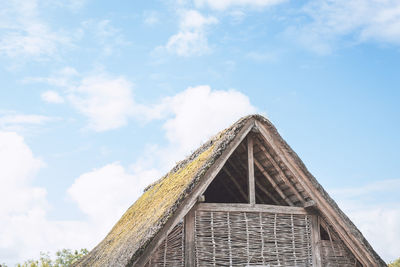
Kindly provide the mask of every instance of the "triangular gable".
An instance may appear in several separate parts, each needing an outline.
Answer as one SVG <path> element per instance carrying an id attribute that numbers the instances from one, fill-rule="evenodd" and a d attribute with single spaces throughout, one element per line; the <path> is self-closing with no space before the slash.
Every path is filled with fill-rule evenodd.
<path id="1" fill-rule="evenodd" d="M 215 137 L 198 150 L 188 159 L 180 163 L 167 175 L 148 189 L 144 194 L 125 214 L 104 240 L 81 262 L 82 266 L 86 265 L 97 266 L 103 265 L 144 266 L 171 231 L 176 231 L 176 227 L 199 200 L 212 203 L 249 203 L 251 197 L 254 204 L 262 204 L 311 208 L 318 213 L 336 238 L 341 240 L 364 266 L 386 266 L 355 226 L 328 195 L 306 168 L 299 158 L 280 136 L 272 124 L 262 116 L 254 115 L 242 119 L 232 126 Z M 254 188 L 249 188 L 248 175 L 253 172 Z M 247 165 L 251 156 L 253 165 Z M 141 209 L 150 209 L 147 214 Z M 248 195 L 249 190 L 253 192 L 253 196 Z M 156 209 L 157 216 L 152 215 Z M 248 168 L 254 168 L 250 173 Z M 249 152 L 249 146 L 253 151 Z"/>

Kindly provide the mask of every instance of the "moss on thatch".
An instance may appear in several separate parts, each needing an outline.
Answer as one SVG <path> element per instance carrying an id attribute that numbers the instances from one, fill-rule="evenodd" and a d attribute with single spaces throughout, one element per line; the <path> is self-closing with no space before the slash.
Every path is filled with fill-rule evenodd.
<path id="1" fill-rule="evenodd" d="M 211 139 L 197 150 L 189 157 L 185 160 L 180 162 L 166 175 L 146 188 L 144 193 L 125 213 L 101 243 L 94 248 L 90 253 L 77 264 L 77 266 L 125 266 L 137 258 L 167 221 L 172 215 L 182 201 L 191 191 L 200 179 L 233 139 L 245 123 L 251 117 L 247 117 L 240 120 L 230 128 L 222 131 Z"/>
<path id="2" fill-rule="evenodd" d="M 166 175 L 159 180 L 147 187 L 144 193 L 126 212 L 109 233 L 90 253 L 79 262 L 76 266 L 129 266 L 141 256 L 146 247 L 174 213 L 185 198 L 190 194 L 207 171 L 215 162 L 244 126 L 251 120 L 256 120 L 262 124 L 272 136 L 275 141 L 284 149 L 301 169 L 319 193 L 336 212 L 346 224 L 349 230 L 349 234 L 356 238 L 360 244 L 375 260 L 378 266 L 385 266 L 384 262 L 373 249 L 357 228 L 351 221 L 340 209 L 334 201 L 311 174 L 297 155 L 283 139 L 272 124 L 265 118 L 259 115 L 251 115 L 241 119 L 229 128 L 219 133 L 193 153 L 190 157 L 180 162 Z"/>

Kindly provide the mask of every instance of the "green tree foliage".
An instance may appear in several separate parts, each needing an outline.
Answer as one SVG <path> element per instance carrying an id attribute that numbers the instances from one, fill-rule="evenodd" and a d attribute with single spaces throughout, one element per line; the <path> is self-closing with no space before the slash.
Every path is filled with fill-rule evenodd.
<path id="1" fill-rule="evenodd" d="M 390 262 L 388 266 L 391 267 L 400 267 L 400 258 L 398 258 L 398 259 L 391 263 Z"/>
<path id="2" fill-rule="evenodd" d="M 82 257 L 88 253 L 88 250 L 86 249 L 77 250 L 73 251 L 69 249 L 63 249 L 61 250 L 56 252 L 56 257 L 53 261 L 50 257 L 49 253 L 45 253 L 41 252 L 40 254 L 40 258 L 37 260 L 28 260 L 26 261 L 22 264 L 17 264 L 17 267 L 68 267 L 79 260 Z"/>

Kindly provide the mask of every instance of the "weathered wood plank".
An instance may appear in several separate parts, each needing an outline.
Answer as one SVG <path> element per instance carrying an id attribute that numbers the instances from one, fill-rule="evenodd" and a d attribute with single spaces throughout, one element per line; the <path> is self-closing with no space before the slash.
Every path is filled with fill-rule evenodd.
<path id="1" fill-rule="evenodd" d="M 184 220 L 185 246 L 185 266 L 190 267 L 194 267 L 195 265 L 195 207 L 193 207 L 192 210 L 187 213 Z"/>
<path id="2" fill-rule="evenodd" d="M 311 228 L 312 248 L 312 252 L 313 266 L 320 267 L 322 266 L 321 252 L 320 239 L 320 232 L 319 219 L 317 215 L 313 215 L 311 221 Z"/>
<path id="3" fill-rule="evenodd" d="M 263 151 L 265 155 L 272 164 L 274 167 L 278 172 L 281 178 L 290 188 L 300 201 L 303 203 L 305 202 L 304 198 L 302 196 L 294 186 L 289 180 L 283 172 L 281 168 L 276 162 L 274 158 L 272 156 L 260 142 L 256 141 L 256 142 L 261 150 Z"/>
<path id="4" fill-rule="evenodd" d="M 308 214 L 306 210 L 301 207 L 285 206 L 281 206 L 262 204 L 247 204 L 231 203 L 227 204 L 223 203 L 200 203 L 196 206 L 198 211 L 212 211 L 235 212 L 264 212 L 268 213 L 291 214 Z"/>
<path id="5" fill-rule="evenodd" d="M 257 159 L 254 159 L 254 162 L 257 167 L 260 171 L 268 180 L 271 184 L 272 186 L 284 200 L 288 205 L 292 206 L 294 205 L 292 201 L 285 195 L 275 181 L 268 173 L 262 165 Z"/>
<path id="6" fill-rule="evenodd" d="M 256 186 L 265 194 L 276 204 L 279 205 L 282 204 L 274 197 L 272 193 L 267 190 L 262 184 L 255 179 Z M 228 162 L 228 163 L 237 174 L 240 174 L 240 172 L 234 162 L 232 162 L 233 160 L 233 155 Z M 243 168 L 245 167 L 240 160 L 241 159 L 234 159 L 240 163 L 237 163 L 243 167 Z"/>
<path id="7" fill-rule="evenodd" d="M 248 162 L 248 174 L 249 192 L 249 196 L 250 204 L 254 204 L 256 203 L 255 198 L 255 193 L 254 164 L 253 145 L 253 139 L 251 133 L 247 138 L 247 142 Z"/>

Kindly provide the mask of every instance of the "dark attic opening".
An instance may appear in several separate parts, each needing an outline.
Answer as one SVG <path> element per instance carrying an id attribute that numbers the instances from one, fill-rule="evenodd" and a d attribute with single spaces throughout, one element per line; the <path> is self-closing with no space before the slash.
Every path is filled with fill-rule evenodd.
<path id="1" fill-rule="evenodd" d="M 204 194 L 206 203 L 250 203 L 249 198 L 249 152 L 249 145 L 248 138 L 252 139 L 252 158 L 254 172 L 255 204 L 262 204 L 286 206 L 294 206 L 302 204 L 306 199 L 302 194 L 301 190 L 299 190 L 286 170 L 279 165 L 276 159 L 277 157 L 265 143 L 260 134 L 256 132 L 252 132 L 247 138 L 242 141 L 226 162 L 224 166 L 209 186 Z"/>
<path id="2" fill-rule="evenodd" d="M 206 203 L 249 203 L 248 181 L 247 170 L 247 152 L 236 149 L 229 159 L 227 161 L 224 166 L 212 182 L 207 189 L 204 194 Z"/>

